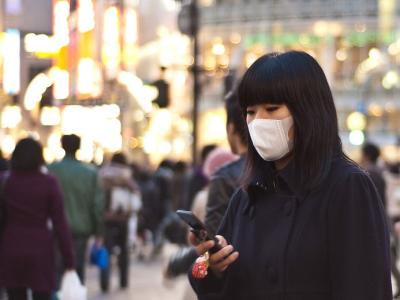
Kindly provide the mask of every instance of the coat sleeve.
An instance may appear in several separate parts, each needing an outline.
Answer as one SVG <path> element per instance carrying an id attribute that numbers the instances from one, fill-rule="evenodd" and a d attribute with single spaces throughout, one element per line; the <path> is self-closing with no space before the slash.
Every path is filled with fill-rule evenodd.
<path id="1" fill-rule="evenodd" d="M 207 228 L 211 234 L 215 234 L 219 227 L 227 209 L 230 197 L 231 197 L 234 191 L 233 187 L 227 181 L 227 179 L 221 176 L 217 176 L 212 179 L 209 185 L 209 191 L 206 208 L 206 213 L 205 224 Z"/>
<path id="2" fill-rule="evenodd" d="M 66 216 L 64 208 L 62 193 L 57 180 L 53 177 L 51 177 L 51 182 L 49 183 L 50 193 L 49 201 L 50 203 L 50 218 L 52 222 L 54 230 L 56 234 L 60 250 L 63 257 L 64 265 L 65 269 L 73 269 L 75 265 L 75 261 L 72 242 L 72 236 Z"/>
<path id="3" fill-rule="evenodd" d="M 227 276 L 228 269 L 225 271 L 222 278 L 216 277 L 209 269 L 208 275 L 203 279 L 195 279 L 192 275 L 192 266 L 188 273 L 190 282 L 193 288 L 197 295 L 199 300 L 214 300 L 221 299 L 218 293 L 223 292 Z M 240 199 L 239 193 L 236 193 L 229 202 L 229 205 L 224 217 L 218 230 L 217 234 L 225 237 L 229 244 L 232 233 L 234 224 L 233 223 L 235 216 L 238 211 L 238 207 Z"/>
<path id="4" fill-rule="evenodd" d="M 368 175 L 360 171 L 348 175 L 348 176 L 337 190 L 329 205 L 328 214 L 328 250 L 330 261 L 330 268 L 332 300 L 351 300 L 355 299 L 372 300 L 387 300 L 392 299 L 390 268 L 389 239 L 385 214 L 382 204 L 375 188 Z"/>

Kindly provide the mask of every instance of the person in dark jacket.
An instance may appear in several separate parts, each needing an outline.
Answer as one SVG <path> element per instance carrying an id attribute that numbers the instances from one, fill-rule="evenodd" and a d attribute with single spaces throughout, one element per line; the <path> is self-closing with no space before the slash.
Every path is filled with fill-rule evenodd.
<path id="1" fill-rule="evenodd" d="M 132 176 L 132 171 L 127 161 L 126 156 L 122 153 L 115 153 L 112 158 L 110 163 L 103 166 L 99 172 L 99 178 L 105 193 L 104 236 L 104 244 L 110 255 L 114 254 L 114 248 L 119 248 L 118 254 L 119 282 L 121 289 L 127 289 L 129 282 L 129 249 L 128 245 L 129 221 L 135 208 L 134 198 L 140 197 L 139 189 Z M 100 285 L 103 292 L 108 292 L 110 283 L 111 273 L 111 264 L 100 270 Z"/>
<path id="2" fill-rule="evenodd" d="M 337 117 L 333 99 L 328 83 L 322 69 L 313 57 L 303 52 L 291 51 L 286 53 L 273 53 L 260 57 L 246 72 L 239 85 L 238 96 L 248 126 L 249 142 L 245 175 L 242 188 L 237 191 L 230 201 L 227 212 L 218 231 L 221 250 L 209 255 L 208 273 L 198 272 L 204 265 L 207 255 L 197 260 L 189 273 L 190 281 L 200 300 L 210 299 L 327 300 L 392 300 L 390 269 L 389 237 L 383 206 L 369 175 L 344 155 L 339 137 Z M 204 253 L 214 245 L 213 241 L 199 243 L 192 233 L 190 238 L 198 253 Z"/>
<path id="3" fill-rule="evenodd" d="M 239 180 L 244 169 L 245 156 L 247 152 L 247 133 L 246 124 L 243 119 L 237 96 L 235 89 L 226 96 L 225 105 L 227 116 L 226 130 L 231 152 L 241 157 L 239 159 L 224 166 L 217 171 L 212 177 L 209 184 L 209 191 L 206 209 L 206 213 L 205 224 L 210 234 L 215 235 L 218 228 L 227 209 L 229 201 L 234 192 L 239 186 Z"/>
<path id="4" fill-rule="evenodd" d="M 27 288 L 32 290 L 34 300 L 43 300 L 51 298 L 51 291 L 56 288 L 55 256 L 54 245 L 57 239 L 63 258 L 65 270 L 74 270 L 74 259 L 71 233 L 67 221 L 62 198 L 62 193 L 56 178 L 43 172 L 41 168 L 44 163 L 42 152 L 42 146 L 36 141 L 28 137 L 18 142 L 11 158 L 11 171 L 8 175 L 2 174 L 2 180 L 6 180 L 4 190 L 7 215 L 5 228 L 0 238 L 0 286 L 6 287 L 9 300 L 21 300 L 28 299 Z"/>

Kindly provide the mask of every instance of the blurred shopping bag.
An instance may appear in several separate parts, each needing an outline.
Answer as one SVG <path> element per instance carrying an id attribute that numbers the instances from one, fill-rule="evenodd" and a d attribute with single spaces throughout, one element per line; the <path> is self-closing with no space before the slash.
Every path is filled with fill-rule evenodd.
<path id="1" fill-rule="evenodd" d="M 100 269 L 104 269 L 108 268 L 109 264 L 109 254 L 107 250 L 104 246 L 103 246 L 98 247 L 95 242 L 91 248 L 90 255 L 90 260 L 91 264 L 98 266 Z"/>
<path id="2" fill-rule="evenodd" d="M 86 287 L 82 285 L 76 272 L 74 271 L 66 271 L 62 279 L 61 288 L 59 292 L 58 293 L 59 300 L 87 300 L 87 291 Z"/>

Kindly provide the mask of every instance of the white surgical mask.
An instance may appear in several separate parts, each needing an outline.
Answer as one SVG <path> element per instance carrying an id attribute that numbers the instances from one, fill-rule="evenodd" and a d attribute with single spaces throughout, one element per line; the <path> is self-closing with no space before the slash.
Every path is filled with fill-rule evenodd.
<path id="1" fill-rule="evenodd" d="M 293 117 L 289 117 L 281 120 L 261 119 L 255 119 L 248 124 L 248 127 L 251 139 L 254 146 L 259 155 L 266 161 L 276 161 L 283 157 L 291 151 L 293 144 L 288 135 L 290 129 L 293 125 Z"/>

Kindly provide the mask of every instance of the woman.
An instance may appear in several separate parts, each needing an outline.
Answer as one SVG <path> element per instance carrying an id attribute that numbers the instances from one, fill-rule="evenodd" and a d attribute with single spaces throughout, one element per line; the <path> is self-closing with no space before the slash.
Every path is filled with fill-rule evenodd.
<path id="1" fill-rule="evenodd" d="M 27 299 L 27 289 L 32 289 L 33 300 L 47 300 L 51 299 L 51 293 L 56 287 L 54 242 L 57 238 L 63 257 L 66 270 L 73 270 L 74 262 L 71 235 L 67 222 L 63 206 L 63 200 L 59 186 L 55 178 L 40 171 L 44 163 L 41 144 L 30 138 L 25 138 L 18 142 L 12 155 L 11 162 L 11 171 L 9 175 L 3 173 L 6 214 L 6 224 L 0 240 L 0 285 L 6 288 L 9 300 L 22 300 Z"/>
<path id="2" fill-rule="evenodd" d="M 382 204 L 369 176 L 343 154 L 338 132 L 338 124 L 333 98 L 324 73 L 316 61 L 307 53 L 291 51 L 283 54 L 273 53 L 259 58 L 246 72 L 238 88 L 239 101 L 248 125 L 249 140 L 246 176 L 243 187 L 233 197 L 219 230 L 219 242 L 223 249 L 209 256 L 208 274 L 201 280 L 203 273 L 196 272 L 207 256 L 195 263 L 190 276 L 191 282 L 200 299 L 327 300 L 391 300 L 389 240 Z M 191 240 L 200 255 L 211 248 L 215 242 L 198 243 L 192 234 Z"/>

